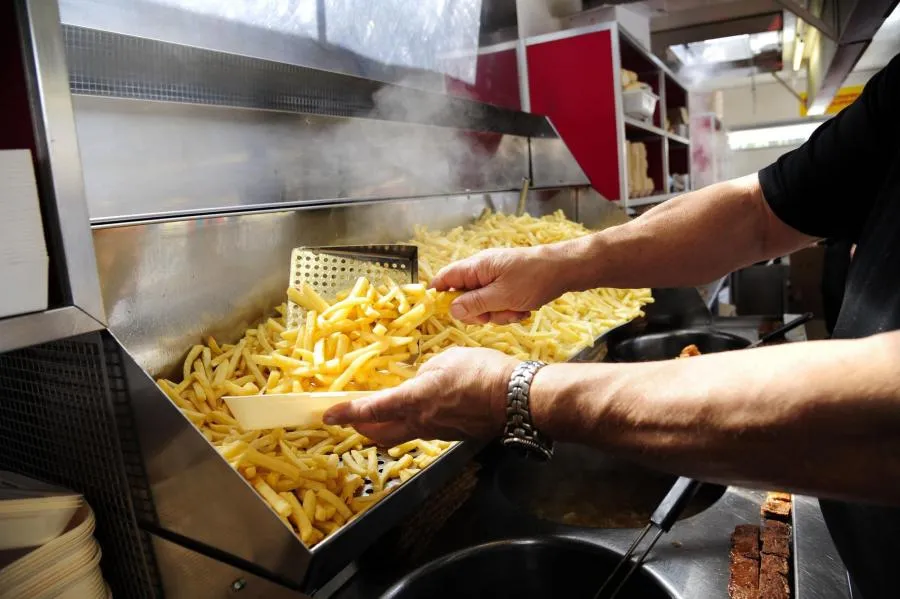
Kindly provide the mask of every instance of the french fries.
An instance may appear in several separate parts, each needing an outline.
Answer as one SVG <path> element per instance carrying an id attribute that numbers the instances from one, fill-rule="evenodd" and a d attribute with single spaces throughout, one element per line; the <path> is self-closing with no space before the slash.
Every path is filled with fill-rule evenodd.
<path id="1" fill-rule="evenodd" d="M 242 431 L 221 397 L 311 391 L 374 390 L 395 386 L 414 375 L 418 366 L 451 346 L 491 347 L 519 358 L 563 362 L 607 330 L 641 314 L 641 306 L 653 300 L 648 290 L 596 290 L 565 295 L 535 312 L 523 322 L 506 325 L 465 325 L 450 317 L 449 306 L 460 292 L 436 292 L 427 285 L 442 266 L 488 247 L 510 247 L 549 243 L 586 234 L 590 231 L 558 214 L 542 218 L 485 214 L 472 226 L 455 229 L 443 235 L 420 228 L 412 242 L 419 247 L 420 283 L 401 285 L 388 278 L 381 282 L 362 278 L 330 304 L 306 284 L 288 289 L 287 298 L 304 312 L 294 328 L 287 325 L 285 304 L 278 308 L 279 314 L 249 328 L 236 344 L 222 343 L 211 337 L 189 349 L 182 370 L 182 381 L 158 380 L 160 388 L 308 547 L 314 546 L 434 461 L 453 444 L 443 441 L 413 440 L 379 455 L 371 441 L 353 429 L 333 426 L 302 429 Z"/>

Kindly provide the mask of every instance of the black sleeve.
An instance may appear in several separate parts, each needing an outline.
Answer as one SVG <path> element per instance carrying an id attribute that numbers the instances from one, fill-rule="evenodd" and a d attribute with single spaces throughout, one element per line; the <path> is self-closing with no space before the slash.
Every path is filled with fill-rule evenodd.
<path id="1" fill-rule="evenodd" d="M 900 54 L 872 78 L 856 101 L 833 118 L 822 124 L 802 146 L 782 156 L 775 162 L 759 172 L 759 179 L 763 194 L 776 216 L 791 227 L 811 236 L 857 240 L 864 223 L 887 176 L 900 141 L 900 120 L 896 116 L 900 101 Z"/>

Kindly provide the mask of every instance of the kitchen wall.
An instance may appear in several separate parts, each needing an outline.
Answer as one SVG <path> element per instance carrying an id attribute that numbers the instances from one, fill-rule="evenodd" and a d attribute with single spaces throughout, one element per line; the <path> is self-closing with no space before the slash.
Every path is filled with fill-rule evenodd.
<path id="1" fill-rule="evenodd" d="M 744 85 L 722 88 L 724 107 L 724 122 L 727 128 L 733 129 L 751 126 L 756 124 L 799 119 L 800 115 L 798 100 L 778 82 L 774 81 L 771 75 L 761 75 L 756 77 L 757 83 L 754 87 L 748 82 Z M 864 85 L 876 71 L 852 72 L 843 86 Z M 797 77 L 793 88 L 799 93 L 805 91 L 805 78 Z"/>
<path id="2" fill-rule="evenodd" d="M 725 126 L 730 130 L 745 128 L 765 123 L 776 123 L 780 121 L 795 121 L 800 119 L 799 101 L 780 84 L 772 80 L 771 75 L 757 77 L 757 81 L 772 81 L 770 82 L 758 82 L 756 86 L 746 85 L 728 87 L 722 89 Z M 731 151 L 728 171 L 730 177 L 738 177 L 756 172 L 775 161 L 782 155 L 796 148 L 799 144 L 774 147 Z M 877 71 L 852 72 L 843 86 L 864 85 Z M 804 78 L 798 76 L 795 88 L 798 93 L 802 92 L 805 85 Z"/>
<path id="3" fill-rule="evenodd" d="M 733 177 L 738 177 L 754 173 L 767 166 L 776 160 L 782 155 L 798 147 L 799 144 L 793 145 L 769 148 L 754 149 L 735 151 L 731 152 L 729 175 Z"/>

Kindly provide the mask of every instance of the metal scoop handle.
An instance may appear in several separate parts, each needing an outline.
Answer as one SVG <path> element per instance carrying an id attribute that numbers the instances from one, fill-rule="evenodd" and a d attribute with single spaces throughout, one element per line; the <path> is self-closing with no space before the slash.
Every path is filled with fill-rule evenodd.
<path id="1" fill-rule="evenodd" d="M 745 349 L 751 349 L 759 346 L 771 340 L 779 337 L 805 323 L 813 318 L 813 312 L 807 312 L 776 329 L 762 336 L 755 342 Z"/>

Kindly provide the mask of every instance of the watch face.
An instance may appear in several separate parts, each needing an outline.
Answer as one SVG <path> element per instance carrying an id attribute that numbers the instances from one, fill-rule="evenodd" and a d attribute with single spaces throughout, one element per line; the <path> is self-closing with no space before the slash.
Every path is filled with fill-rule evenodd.
<path id="1" fill-rule="evenodd" d="M 506 445 L 506 446 L 509 451 L 521 459 L 527 459 L 531 456 L 531 452 L 529 449 L 518 443 L 510 443 Z"/>
<path id="2" fill-rule="evenodd" d="M 548 461 L 552 456 L 552 448 L 545 447 L 533 441 L 512 437 L 504 438 L 502 444 L 507 448 L 517 455 L 525 459 L 532 459 L 538 461 Z"/>

